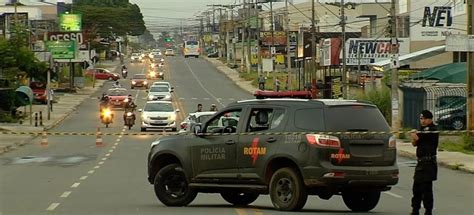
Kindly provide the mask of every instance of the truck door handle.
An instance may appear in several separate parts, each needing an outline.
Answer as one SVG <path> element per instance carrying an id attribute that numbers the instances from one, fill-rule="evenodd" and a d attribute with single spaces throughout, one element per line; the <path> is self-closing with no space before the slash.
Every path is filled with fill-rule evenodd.
<path id="1" fill-rule="evenodd" d="M 272 137 L 269 138 L 268 137 L 266 141 L 269 143 L 275 142 L 276 140 L 276 138 Z"/>
<path id="2" fill-rule="evenodd" d="M 234 140 L 228 140 L 225 142 L 227 145 L 231 145 L 235 144 L 235 141 Z"/>

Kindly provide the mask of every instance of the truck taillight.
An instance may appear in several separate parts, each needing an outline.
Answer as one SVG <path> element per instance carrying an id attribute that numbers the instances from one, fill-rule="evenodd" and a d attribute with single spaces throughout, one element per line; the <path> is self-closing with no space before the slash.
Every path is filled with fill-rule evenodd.
<path id="1" fill-rule="evenodd" d="M 395 136 L 391 136 L 389 140 L 389 142 L 388 147 L 391 148 L 396 148 L 396 137 Z"/>
<path id="2" fill-rule="evenodd" d="M 341 143 L 338 137 L 328 135 L 312 134 L 307 134 L 306 136 L 307 140 L 310 145 L 314 145 L 324 147 L 340 148 L 341 147 Z"/>

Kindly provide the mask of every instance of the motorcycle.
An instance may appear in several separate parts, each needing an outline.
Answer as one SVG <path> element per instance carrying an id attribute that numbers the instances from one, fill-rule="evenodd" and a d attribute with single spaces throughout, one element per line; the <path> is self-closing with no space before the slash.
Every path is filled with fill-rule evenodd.
<path id="1" fill-rule="evenodd" d="M 113 119 L 113 115 L 112 111 L 108 108 L 103 108 L 101 112 L 100 117 L 102 123 L 105 124 L 106 128 L 108 128 L 109 124 L 111 124 Z"/>
<path id="2" fill-rule="evenodd" d="M 135 124 L 135 114 L 132 112 L 126 112 L 125 119 L 125 126 L 127 126 L 130 131 L 131 127 Z"/>
<path id="3" fill-rule="evenodd" d="M 129 72 L 125 69 L 122 70 L 122 75 L 125 80 L 126 78 L 128 73 Z"/>

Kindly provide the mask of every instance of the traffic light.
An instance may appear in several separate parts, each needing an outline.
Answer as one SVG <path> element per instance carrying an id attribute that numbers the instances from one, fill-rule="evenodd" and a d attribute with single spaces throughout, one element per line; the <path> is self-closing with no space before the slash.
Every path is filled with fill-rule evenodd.
<path id="1" fill-rule="evenodd" d="M 165 42 L 172 42 L 172 38 L 168 37 L 166 39 L 165 37 Z"/>

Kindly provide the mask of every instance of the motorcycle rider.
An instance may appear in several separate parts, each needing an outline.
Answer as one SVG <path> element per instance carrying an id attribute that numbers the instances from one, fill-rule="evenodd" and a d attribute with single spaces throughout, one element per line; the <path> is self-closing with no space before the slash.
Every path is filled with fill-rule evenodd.
<path id="1" fill-rule="evenodd" d="M 118 82 L 120 81 L 116 81 L 113 86 L 115 88 L 121 88 L 122 87 L 120 83 Z"/>
<path id="2" fill-rule="evenodd" d="M 128 112 L 130 112 L 132 113 L 133 121 L 135 121 L 135 112 L 134 114 L 135 108 L 138 106 L 133 102 L 132 97 L 130 94 L 127 99 L 128 99 L 128 102 L 125 103 L 124 110 L 124 116 L 123 114 L 124 124 L 126 121 L 126 117 Z"/>
<path id="3" fill-rule="evenodd" d="M 122 66 L 122 75 L 125 79 L 127 74 L 127 69 L 128 69 L 124 63 Z"/>
<path id="4" fill-rule="evenodd" d="M 109 102 L 109 98 L 107 94 L 104 92 L 101 97 L 100 100 L 100 111 L 101 113 L 103 109 L 108 107 Z"/>

